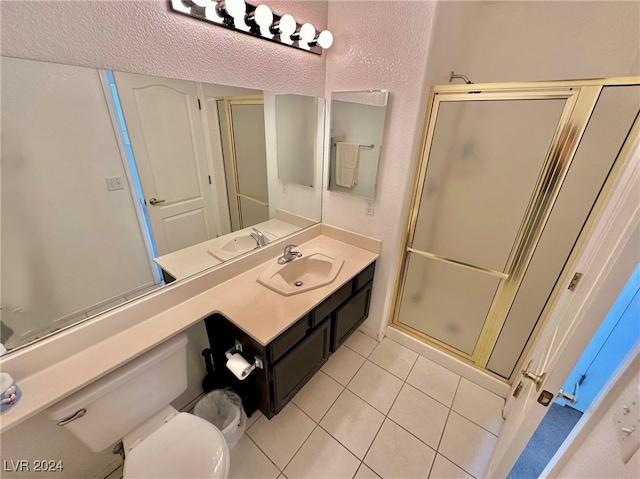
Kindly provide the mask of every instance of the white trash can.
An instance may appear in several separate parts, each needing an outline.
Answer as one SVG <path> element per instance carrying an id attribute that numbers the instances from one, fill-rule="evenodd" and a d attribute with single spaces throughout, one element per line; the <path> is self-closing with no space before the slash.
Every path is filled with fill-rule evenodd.
<path id="1" fill-rule="evenodd" d="M 194 410 L 195 415 L 208 421 L 215 425 L 222 433 L 226 440 L 229 450 L 232 450 L 245 432 L 246 424 L 246 414 L 244 411 L 240 397 L 235 393 L 225 390 L 214 390 L 207 394 L 195 405 Z"/>

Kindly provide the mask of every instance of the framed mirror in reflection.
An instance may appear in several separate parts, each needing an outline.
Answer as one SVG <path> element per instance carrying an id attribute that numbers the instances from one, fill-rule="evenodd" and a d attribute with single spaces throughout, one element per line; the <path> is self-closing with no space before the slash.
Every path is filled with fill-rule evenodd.
<path id="1" fill-rule="evenodd" d="M 324 122 L 323 100 L 294 101 L 285 114 L 299 119 L 278 119 L 277 97 L 290 97 L 272 92 L 2 57 L 1 231 L 0 330 L 2 347 L 9 351 L 87 319 L 176 280 L 181 280 L 321 221 L 321 190 L 312 179 L 320 177 Z M 289 160 L 279 163 L 278 152 L 288 147 L 313 152 L 303 169 Z M 303 142 L 295 131 L 290 138 L 278 124 L 304 121 L 308 133 Z M 312 172 L 311 189 L 306 175 L 298 185 L 299 171 Z M 306 105 L 303 110 L 295 110 L 296 102 Z"/>
<path id="2" fill-rule="evenodd" d="M 331 92 L 330 174 L 329 183 L 330 190 L 371 199 L 375 197 L 378 166 L 382 145 L 388 95 L 387 90 L 367 90 L 363 91 Z"/>

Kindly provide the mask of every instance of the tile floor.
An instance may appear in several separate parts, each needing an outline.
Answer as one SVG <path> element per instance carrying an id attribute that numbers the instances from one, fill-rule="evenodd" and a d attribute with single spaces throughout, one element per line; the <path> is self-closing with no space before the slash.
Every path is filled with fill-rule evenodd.
<path id="1" fill-rule="evenodd" d="M 230 478 L 287 478 L 480 478 L 495 446 L 502 423 L 501 412 L 503 399 L 387 338 L 379 343 L 357 330 L 281 412 L 270 421 L 258 413 L 249 418 L 246 433 L 231 454 Z"/>

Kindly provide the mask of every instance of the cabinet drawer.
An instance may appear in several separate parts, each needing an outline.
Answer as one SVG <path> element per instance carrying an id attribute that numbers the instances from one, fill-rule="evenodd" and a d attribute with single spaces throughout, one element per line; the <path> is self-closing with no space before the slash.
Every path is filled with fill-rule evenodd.
<path id="1" fill-rule="evenodd" d="M 354 282 L 354 292 L 358 291 L 370 281 L 374 278 L 375 265 L 375 261 L 371 264 L 355 277 Z"/>
<path id="2" fill-rule="evenodd" d="M 286 331 L 282 333 L 274 340 L 269 345 L 272 363 L 276 361 L 306 336 L 309 326 L 309 319 L 307 315 L 286 330 Z"/>
<path id="3" fill-rule="evenodd" d="M 351 296 L 352 292 L 352 281 L 349 281 L 311 312 L 311 324 L 313 328 L 328 316 L 339 306 Z"/>
<path id="4" fill-rule="evenodd" d="M 284 406 L 320 368 L 326 361 L 329 355 L 330 327 L 330 321 L 326 321 L 301 343 L 292 350 L 277 364 L 273 368 L 273 382 L 275 413 L 279 412 Z"/>
<path id="5" fill-rule="evenodd" d="M 369 282 L 355 295 L 337 311 L 333 320 L 333 334 L 331 351 L 334 352 L 362 322 L 368 317 L 371 293 L 372 282 Z"/>

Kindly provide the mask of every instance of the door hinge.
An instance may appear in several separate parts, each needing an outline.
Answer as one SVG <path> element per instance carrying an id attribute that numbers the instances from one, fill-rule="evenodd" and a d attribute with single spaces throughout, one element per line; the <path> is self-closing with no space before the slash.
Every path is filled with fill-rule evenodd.
<path id="1" fill-rule="evenodd" d="M 270 370 L 268 373 L 268 381 L 270 381 L 270 383 L 273 379 L 272 373 Z"/>
<path id="2" fill-rule="evenodd" d="M 583 275 L 582 273 L 576 272 L 572 278 L 569 284 L 567 289 L 571 291 L 574 291 Z"/>
<path id="3" fill-rule="evenodd" d="M 198 106 L 199 110 L 202 110 L 201 104 L 201 100 L 199 98 L 198 101 Z"/>
<path id="4" fill-rule="evenodd" d="M 208 176 L 208 181 L 211 186 L 212 183 L 211 177 L 209 174 Z"/>

